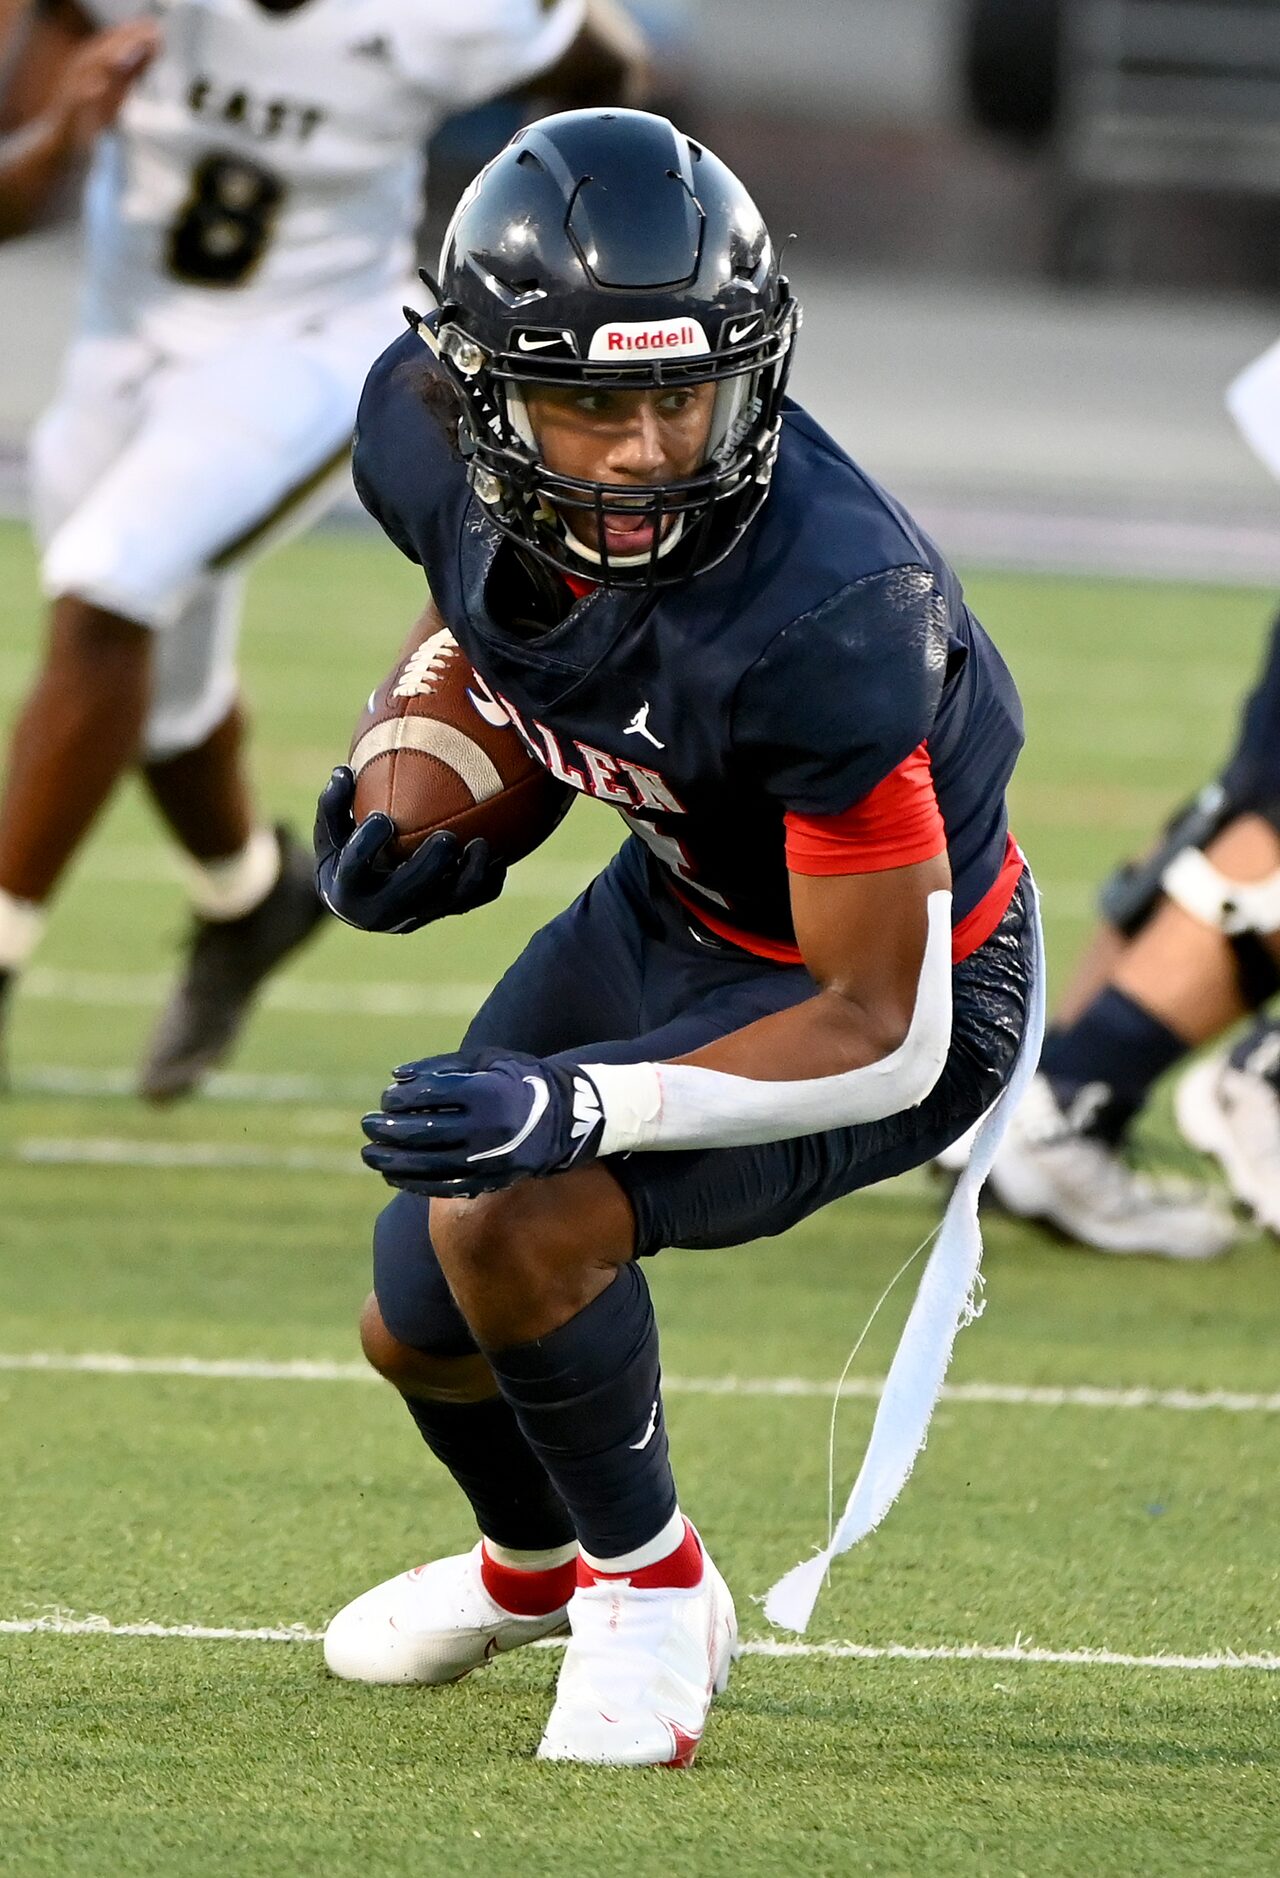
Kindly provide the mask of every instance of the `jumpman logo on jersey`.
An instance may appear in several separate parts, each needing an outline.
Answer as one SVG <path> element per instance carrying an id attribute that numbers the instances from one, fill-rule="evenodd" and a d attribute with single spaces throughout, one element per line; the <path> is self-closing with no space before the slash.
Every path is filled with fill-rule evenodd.
<path id="1" fill-rule="evenodd" d="M 646 701 L 629 724 L 624 729 L 622 734 L 626 735 L 635 734 L 643 737 L 661 751 L 667 746 L 651 732 L 647 722 L 651 705 Z"/>

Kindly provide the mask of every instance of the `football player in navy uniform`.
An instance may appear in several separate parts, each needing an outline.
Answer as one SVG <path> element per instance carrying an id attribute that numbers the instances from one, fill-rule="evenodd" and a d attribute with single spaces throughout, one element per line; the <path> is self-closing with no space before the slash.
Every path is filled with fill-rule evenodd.
<path id="1" fill-rule="evenodd" d="M 565 787 L 620 810 L 631 836 L 586 893 L 536 936 L 475 1017 L 458 1054 L 406 1065 L 366 1123 L 365 1159 L 399 1190 L 380 1218 L 362 1344 L 474 1507 L 482 1543 L 365 1592 L 331 1621 L 325 1647 L 331 1671 L 371 1682 L 442 1683 L 521 1643 L 571 1628 L 541 1757 L 613 1764 L 689 1764 L 736 1644 L 730 1594 L 677 1502 L 661 1400 L 657 1334 L 642 1261 L 663 1247 L 724 1247 L 782 1232 L 832 1199 L 928 1160 L 985 1111 L 1010 1077 L 1031 1006 L 1036 924 L 1031 886 L 1006 822 L 1005 791 L 1023 737 L 1017 692 L 946 563 L 908 516 L 784 392 L 799 315 L 756 205 L 723 164 L 660 117 L 576 111 L 525 130 L 464 194 L 445 241 L 434 308 L 375 364 L 360 406 L 355 474 L 364 501 L 393 542 L 426 572 L 435 608 L 477 671 L 485 710 L 504 712 Z M 377 865 L 392 825 L 376 814 L 354 826 L 352 773 L 339 769 L 322 797 L 316 828 L 321 892 L 353 924 L 398 931 L 491 899 L 502 879 L 483 846 L 438 833 L 391 873 Z"/>

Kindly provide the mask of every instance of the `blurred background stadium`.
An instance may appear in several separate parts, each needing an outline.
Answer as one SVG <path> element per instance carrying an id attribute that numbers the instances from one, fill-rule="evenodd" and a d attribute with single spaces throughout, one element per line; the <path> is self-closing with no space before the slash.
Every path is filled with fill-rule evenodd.
<path id="1" fill-rule="evenodd" d="M 924 515 L 953 555 L 1000 562 L 1271 580 L 1280 577 L 1280 525 L 1271 485 L 1222 414 L 1225 382 L 1271 338 L 1280 265 L 1280 7 L 1255 0 L 792 0 L 634 0 L 655 51 L 658 101 L 748 177 L 777 234 L 795 233 L 791 262 L 809 317 L 796 384 L 849 449 Z M 19 513 L 24 431 L 48 394 L 75 308 L 77 235 L 67 227 L 0 250 L 0 502 Z M 435 149 L 427 254 L 460 187 L 517 123 L 514 111 L 494 106 L 447 126 Z"/>

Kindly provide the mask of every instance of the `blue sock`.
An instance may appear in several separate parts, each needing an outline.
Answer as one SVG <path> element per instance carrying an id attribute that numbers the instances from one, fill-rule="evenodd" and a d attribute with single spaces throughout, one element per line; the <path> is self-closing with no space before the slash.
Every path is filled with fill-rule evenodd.
<path id="1" fill-rule="evenodd" d="M 1119 1141 L 1156 1080 L 1188 1052 L 1190 1045 L 1124 993 L 1108 985 L 1069 1027 L 1052 1029 L 1046 1037 L 1039 1068 L 1051 1084 L 1060 1107 L 1069 1108 L 1084 1088 L 1100 1091 L 1091 1105 L 1082 1131 L 1113 1143 Z"/>
<path id="2" fill-rule="evenodd" d="M 571 1543 L 576 1535 L 570 1515 L 526 1441 L 507 1402 L 500 1395 L 477 1403 L 449 1403 L 405 1397 L 405 1404 L 428 1447 L 449 1471 L 471 1505 L 481 1534 L 511 1550 L 543 1551 Z"/>
<path id="3" fill-rule="evenodd" d="M 637 1263 L 622 1265 L 611 1285 L 569 1322 L 537 1341 L 485 1353 L 521 1430 L 571 1514 L 578 1539 L 586 1551 L 599 1558 L 616 1557 L 648 1544 L 671 1518 L 677 1507 L 661 1399 L 657 1332 L 647 1283 Z"/>
<path id="4" fill-rule="evenodd" d="M 482 1535 L 512 1550 L 543 1551 L 567 1544 L 574 1539 L 573 1522 L 543 1468 L 522 1435 L 508 1402 L 499 1394 L 481 1402 L 464 1403 L 405 1397 L 405 1404 L 427 1446 L 450 1472 L 470 1503 Z M 393 1337 L 429 1356 L 453 1360 L 477 1354 L 478 1347 L 454 1300 L 430 1240 L 428 1201 L 418 1195 L 397 1193 L 378 1217 L 374 1233 L 375 1290 L 383 1320 Z"/>

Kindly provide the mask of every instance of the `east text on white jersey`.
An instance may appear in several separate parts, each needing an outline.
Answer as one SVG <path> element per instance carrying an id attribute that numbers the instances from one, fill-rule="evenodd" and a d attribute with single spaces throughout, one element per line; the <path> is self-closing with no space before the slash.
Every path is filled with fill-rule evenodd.
<path id="1" fill-rule="evenodd" d="M 88 182 L 88 325 L 95 330 L 130 331 L 179 352 L 207 344 L 244 321 L 297 322 L 391 288 L 409 276 L 424 179 L 423 145 L 442 119 L 520 84 L 558 59 L 581 25 L 584 0 L 307 0 L 291 12 L 273 13 L 253 0 L 81 0 L 89 16 L 102 26 L 151 13 L 163 27 L 164 48 L 129 96 L 115 132 L 101 139 Z"/>

